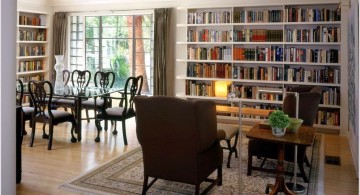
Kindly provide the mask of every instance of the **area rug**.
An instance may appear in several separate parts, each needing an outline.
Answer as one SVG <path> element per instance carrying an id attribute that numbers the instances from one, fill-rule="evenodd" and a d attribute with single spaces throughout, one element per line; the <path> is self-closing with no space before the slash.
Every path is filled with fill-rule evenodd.
<path id="1" fill-rule="evenodd" d="M 87 173 L 60 186 L 60 188 L 81 194 L 117 194 L 126 195 L 141 194 L 143 182 L 143 174 L 142 151 L 139 147 L 92 170 Z M 265 194 L 265 188 L 268 183 L 275 183 L 275 174 L 253 171 L 251 176 L 246 176 L 247 162 L 247 153 L 248 139 L 243 136 L 241 146 L 242 151 L 241 156 L 241 164 L 238 158 L 232 158 L 231 164 L 231 168 L 226 168 L 227 155 L 229 154 L 224 150 L 223 177 L 223 185 L 214 187 L 209 194 L 227 194 L 239 194 L 252 195 Z M 309 177 L 310 183 L 304 183 L 300 177 L 298 177 L 298 182 L 307 188 L 307 194 L 311 195 L 316 194 L 316 187 L 319 164 L 320 135 L 317 134 L 313 147 L 309 147 L 307 151 L 308 158 L 311 158 L 311 168 L 305 167 L 305 171 Z M 159 180 L 148 190 L 148 194 L 167 195 L 194 194 L 194 186 L 181 183 Z M 267 160 L 264 166 L 274 168 L 276 165 L 276 160 Z M 288 171 L 293 169 L 293 163 L 285 163 L 285 167 Z M 259 167 L 261 160 L 254 159 L 253 164 Z M 241 182 L 239 180 L 239 163 L 242 167 Z M 201 186 L 201 191 L 209 185 L 206 181 Z M 291 181 L 292 177 L 286 176 L 286 182 Z M 216 170 L 210 177 L 216 178 Z"/>

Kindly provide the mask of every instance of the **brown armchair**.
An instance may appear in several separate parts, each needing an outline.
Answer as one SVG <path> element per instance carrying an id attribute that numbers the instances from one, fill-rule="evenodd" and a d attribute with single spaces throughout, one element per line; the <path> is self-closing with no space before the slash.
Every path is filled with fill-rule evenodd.
<path id="1" fill-rule="evenodd" d="M 322 87 L 312 87 L 303 86 L 299 87 L 295 87 L 290 90 L 292 92 L 299 92 L 299 118 L 303 119 L 302 125 L 313 126 L 314 121 L 316 116 L 321 97 Z M 267 158 L 273 159 L 277 159 L 278 155 L 278 149 L 277 144 L 272 143 L 263 141 L 255 140 L 249 140 L 248 151 L 248 164 L 247 175 L 251 175 L 251 170 L 258 170 L 268 172 L 275 172 L 275 170 L 267 169 L 263 168 L 264 163 Z M 305 161 L 305 163 L 310 166 L 308 159 L 306 155 L 306 147 L 302 146 L 298 147 L 298 152 L 297 163 L 302 177 L 305 183 L 309 181 L 305 173 L 303 165 Z M 285 98 L 283 104 L 283 111 L 291 117 L 295 117 L 296 113 L 296 100 L 294 94 L 288 94 Z M 294 162 L 294 146 L 286 145 L 285 148 L 285 160 L 290 162 Z M 253 156 L 263 157 L 263 161 L 259 167 L 252 166 Z M 293 174 L 288 172 L 287 174 Z"/>
<path id="2" fill-rule="evenodd" d="M 146 194 L 146 192 L 158 178 L 173 181 L 186 183 L 195 185 L 195 194 L 199 194 L 200 190 L 200 184 L 204 181 L 211 182 L 211 185 L 203 191 L 203 194 L 207 193 L 215 184 L 222 185 L 222 172 L 223 152 L 218 140 L 225 138 L 225 133 L 222 131 L 217 132 L 216 111 L 215 103 L 211 101 L 201 100 L 193 102 L 173 97 L 157 96 L 153 97 L 137 96 L 134 101 L 136 110 L 136 125 L 137 137 L 141 146 L 143 151 L 144 171 L 144 181 L 142 194 Z M 211 180 L 206 178 L 217 169 L 217 179 Z M 155 178 L 148 184 L 148 177 Z"/>

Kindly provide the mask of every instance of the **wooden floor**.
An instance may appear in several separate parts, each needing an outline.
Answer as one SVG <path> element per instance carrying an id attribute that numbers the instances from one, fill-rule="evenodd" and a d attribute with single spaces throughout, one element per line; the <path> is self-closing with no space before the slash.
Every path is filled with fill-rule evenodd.
<path id="1" fill-rule="evenodd" d="M 29 135 L 25 136 L 22 148 L 22 155 L 23 159 L 22 163 L 22 182 L 17 185 L 17 194 L 32 194 L 36 195 L 47 194 L 73 194 L 73 193 L 59 189 L 60 185 L 114 158 L 139 146 L 136 136 L 134 119 L 131 119 L 126 122 L 128 141 L 129 145 L 124 147 L 121 130 L 121 123 L 118 124 L 119 132 L 117 136 L 112 135 L 110 130 L 101 132 L 101 143 L 95 143 L 94 141 L 96 134 L 95 126 L 92 120 L 90 123 L 83 121 L 83 139 L 81 143 L 70 143 L 70 124 L 66 123 L 55 127 L 55 131 L 53 144 L 51 152 L 47 150 L 47 141 L 41 138 L 42 132 L 38 124 L 34 145 L 31 149 L 28 145 L 29 141 Z M 320 174 L 324 175 L 324 179 L 319 181 L 319 185 L 318 194 L 335 195 L 347 195 L 358 194 L 358 182 L 352 161 L 347 138 L 333 135 L 326 135 L 324 138 L 325 153 L 331 155 L 341 155 L 342 166 L 330 165 L 323 165 L 323 170 Z M 30 129 L 27 125 L 27 130 L 30 134 Z"/>

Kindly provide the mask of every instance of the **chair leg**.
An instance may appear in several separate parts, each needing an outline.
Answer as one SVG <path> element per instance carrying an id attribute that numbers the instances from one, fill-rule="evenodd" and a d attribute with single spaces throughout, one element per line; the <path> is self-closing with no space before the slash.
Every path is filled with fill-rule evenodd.
<path id="1" fill-rule="evenodd" d="M 248 159 L 247 172 L 247 176 L 251 176 L 252 162 L 252 153 L 251 155 L 249 151 L 248 154 Z"/>
<path id="2" fill-rule="evenodd" d="M 97 135 L 95 139 L 95 142 L 99 142 L 100 140 L 99 133 L 100 135 L 101 128 L 100 124 L 100 120 L 95 120 L 95 124 L 97 128 Z"/>
<path id="3" fill-rule="evenodd" d="M 122 120 L 122 127 L 123 135 L 124 145 L 128 145 L 127 141 L 126 130 L 126 120 Z"/>
<path id="4" fill-rule="evenodd" d="M 34 138 L 35 134 L 36 123 L 33 121 L 32 128 L 31 136 L 30 140 L 29 147 L 33 147 Z"/>
<path id="5" fill-rule="evenodd" d="M 112 133 L 113 135 L 117 135 L 118 131 L 117 130 L 117 123 L 118 122 L 114 121 L 115 125 L 114 123 L 114 129 Z"/>
<path id="6" fill-rule="evenodd" d="M 85 109 L 86 114 L 87 122 L 90 123 L 89 115 L 88 110 L 89 109 Z"/>
<path id="7" fill-rule="evenodd" d="M 146 195 L 148 180 L 148 176 L 146 176 L 144 175 L 143 187 L 142 191 L 142 195 Z"/>
<path id="8" fill-rule="evenodd" d="M 74 120 L 70 122 L 72 123 L 71 131 L 71 135 L 72 137 L 71 138 L 71 142 L 74 143 L 77 141 L 77 140 L 74 135 L 74 131 L 76 127 L 76 121 Z"/>
<path id="9" fill-rule="evenodd" d="M 198 183 L 195 187 L 195 195 L 200 195 L 200 186 Z"/>
<path id="10" fill-rule="evenodd" d="M 51 122 L 49 125 L 49 139 L 48 146 L 48 150 L 51 150 L 53 137 L 53 125 Z"/>
<path id="11" fill-rule="evenodd" d="M 230 140 L 226 140 L 229 152 L 228 158 L 227 167 L 230 168 L 230 164 L 232 153 L 234 152 L 231 146 Z"/>
<path id="12" fill-rule="evenodd" d="M 304 170 L 303 164 L 305 163 L 301 162 L 299 163 L 297 163 L 302 177 L 304 181 L 304 182 L 308 183 L 309 182 L 308 179 Z"/>
<path id="13" fill-rule="evenodd" d="M 238 158 L 238 154 L 237 147 L 236 148 L 238 141 L 239 134 L 238 132 L 235 136 L 235 141 L 233 147 L 235 154 L 235 158 Z"/>
<path id="14" fill-rule="evenodd" d="M 45 139 L 49 139 L 49 135 L 47 135 L 45 131 L 46 123 L 44 123 L 43 126 L 43 133 L 42 138 Z"/>
<path id="15" fill-rule="evenodd" d="M 217 174 L 218 180 L 217 178 L 218 182 L 217 180 L 217 185 L 220 186 L 222 185 L 222 166 L 219 166 L 217 170 Z"/>

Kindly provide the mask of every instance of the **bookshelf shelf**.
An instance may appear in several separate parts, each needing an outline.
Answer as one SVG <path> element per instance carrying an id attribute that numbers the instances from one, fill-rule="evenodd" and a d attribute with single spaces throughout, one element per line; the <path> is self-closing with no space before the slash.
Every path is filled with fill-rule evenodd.
<path id="1" fill-rule="evenodd" d="M 220 81 L 227 83 L 229 92 L 235 92 L 244 103 L 244 106 L 254 106 L 264 105 L 272 109 L 281 107 L 282 101 L 282 96 L 274 96 L 274 94 L 254 94 L 254 90 L 261 88 L 273 88 L 284 90 L 298 86 L 322 86 L 331 92 L 323 92 L 322 102 L 319 106 L 317 120 L 318 128 L 337 130 L 340 134 L 346 133 L 347 125 L 347 101 L 344 97 L 347 93 L 347 82 L 346 78 L 347 70 L 347 17 L 349 7 L 336 0 L 329 2 L 314 2 L 307 4 L 298 3 L 294 4 L 288 3 L 267 6 L 261 5 L 250 5 L 227 7 L 216 7 L 186 8 L 179 10 L 184 17 L 178 20 L 179 36 L 177 41 L 176 80 L 176 94 L 180 97 L 194 99 L 210 99 L 223 104 L 229 104 L 225 98 L 215 97 L 215 82 Z"/>
<path id="2" fill-rule="evenodd" d="M 17 27 L 17 38 L 16 42 L 17 46 L 16 65 L 16 78 L 22 80 L 24 84 L 31 80 L 49 80 L 49 66 L 50 58 L 49 60 L 50 50 L 49 41 L 51 37 L 50 29 L 48 24 L 50 20 L 50 15 L 49 13 L 18 10 L 17 13 L 18 22 Z"/>

